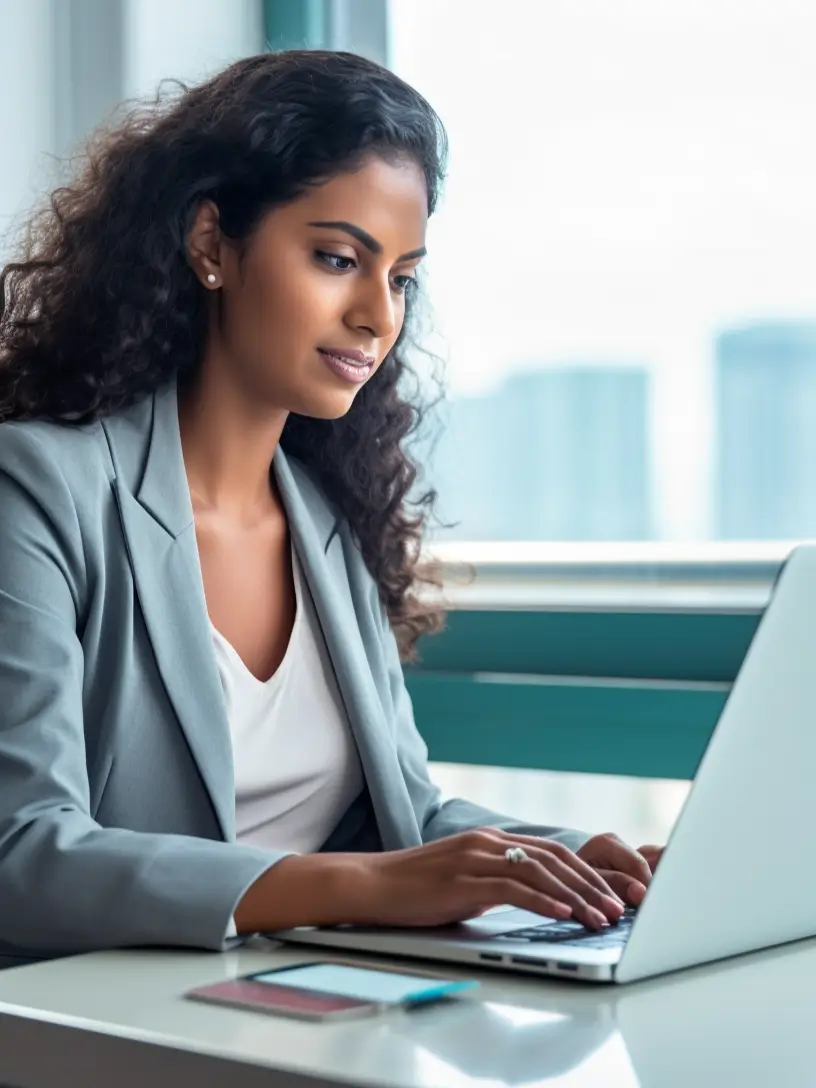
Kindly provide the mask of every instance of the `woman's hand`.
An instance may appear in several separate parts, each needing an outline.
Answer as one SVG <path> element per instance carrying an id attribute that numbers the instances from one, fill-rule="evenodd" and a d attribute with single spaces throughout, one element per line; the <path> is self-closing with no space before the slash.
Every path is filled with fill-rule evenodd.
<path id="1" fill-rule="evenodd" d="M 482 827 L 420 846 L 381 853 L 337 853 L 289 855 L 266 870 L 244 895 L 234 914 L 238 933 L 268 932 L 306 925 L 433 926 L 474 919 L 492 907 L 507 904 L 553 918 L 571 918 L 595 930 L 620 918 L 627 903 L 639 903 L 662 848 L 645 846 L 638 854 L 613 835 L 596 836 L 576 853 L 558 842 Z M 504 853 L 511 847 L 524 849 L 526 859 L 511 863 Z"/>
<path id="2" fill-rule="evenodd" d="M 618 895 L 629 905 L 638 906 L 642 901 L 664 848 L 653 845 L 647 845 L 635 850 L 627 845 L 616 834 L 609 833 L 593 837 L 577 851 L 577 856 L 593 868 Z"/>
<path id="3" fill-rule="evenodd" d="M 513 835 L 486 828 L 461 833 L 423 846 L 384 853 L 358 856 L 364 863 L 358 890 L 354 922 L 377 925 L 426 926 L 446 924 L 476 917 L 495 905 L 507 904 L 551 917 L 573 918 L 594 929 L 619 918 L 625 906 L 603 877 L 591 865 L 560 843 L 528 836 Z M 522 847 L 528 858 L 514 864 L 504 854 L 511 847 Z"/>

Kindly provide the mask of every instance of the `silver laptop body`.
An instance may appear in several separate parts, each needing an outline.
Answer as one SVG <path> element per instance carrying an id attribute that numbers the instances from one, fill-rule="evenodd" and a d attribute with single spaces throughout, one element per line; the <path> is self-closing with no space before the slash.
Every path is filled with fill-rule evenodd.
<path id="1" fill-rule="evenodd" d="M 786 561 L 697 772 L 695 780 L 646 897 L 637 913 L 598 936 L 573 923 L 558 922 L 505 907 L 472 922 L 435 929 L 340 928 L 296 929 L 274 934 L 275 938 L 315 946 L 461 963 L 592 981 L 622 983 L 816 935 L 816 867 L 813 863 L 816 811 L 816 545 L 799 545 Z"/>

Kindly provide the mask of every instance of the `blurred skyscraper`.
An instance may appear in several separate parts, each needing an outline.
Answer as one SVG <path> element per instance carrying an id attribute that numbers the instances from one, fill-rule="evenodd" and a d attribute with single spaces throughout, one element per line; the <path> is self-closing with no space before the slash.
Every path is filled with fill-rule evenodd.
<path id="1" fill-rule="evenodd" d="M 716 377 L 718 462 L 716 476 L 715 509 L 718 536 L 727 539 L 785 539 L 816 536 L 816 323 L 779 322 L 754 325 L 721 333 L 717 341 Z"/>
<path id="2" fill-rule="evenodd" d="M 651 486 L 648 435 L 648 378 L 641 368 L 571 367 L 515 373 L 488 397 L 461 397 L 448 405 L 449 423 L 432 459 L 431 479 L 440 492 L 439 512 L 443 519 L 459 523 L 439 537 L 475 540 L 640 540 L 652 537 Z"/>

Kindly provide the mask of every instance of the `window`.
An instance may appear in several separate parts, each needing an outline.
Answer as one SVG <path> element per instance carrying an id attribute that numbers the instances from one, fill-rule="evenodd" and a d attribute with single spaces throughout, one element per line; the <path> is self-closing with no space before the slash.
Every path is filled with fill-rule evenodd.
<path id="1" fill-rule="evenodd" d="M 816 535 L 816 68 L 811 60 L 816 8 L 793 0 L 624 0 L 573 0 L 559 5 L 526 0 L 468 0 L 467 5 L 433 0 L 390 0 L 391 66 L 426 95 L 444 120 L 451 140 L 450 174 L 443 203 L 429 230 L 429 286 L 445 347 L 449 384 L 448 427 L 432 458 L 442 517 L 457 524 L 438 533 L 442 540 L 788 540 Z"/>

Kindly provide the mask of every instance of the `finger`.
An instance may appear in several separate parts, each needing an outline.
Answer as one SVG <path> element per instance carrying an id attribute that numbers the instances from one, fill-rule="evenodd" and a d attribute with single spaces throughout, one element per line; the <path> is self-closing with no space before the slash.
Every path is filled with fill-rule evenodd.
<path id="1" fill-rule="evenodd" d="M 532 912 L 546 917 L 565 920 L 571 917 L 573 912 L 570 906 L 557 898 L 532 888 L 528 884 L 506 877 L 466 877 L 462 879 L 464 886 L 472 885 L 474 901 L 481 904 L 487 901 L 497 904 L 505 904 Z"/>
<path id="2" fill-rule="evenodd" d="M 529 855 L 527 860 L 514 864 L 509 862 L 506 858 L 492 854 L 484 854 L 481 860 L 482 871 L 487 875 L 514 880 L 526 884 L 530 888 L 570 907 L 575 918 L 590 928 L 599 929 L 607 923 L 608 919 L 604 913 L 591 905 L 582 897 L 580 893 L 561 881 L 546 865 Z M 552 860 L 549 855 L 543 854 L 547 860 Z M 512 865 L 512 876 L 507 872 Z"/>
<path id="3" fill-rule="evenodd" d="M 526 849 L 529 855 L 541 864 L 562 883 L 579 893 L 586 903 L 601 912 L 608 921 L 618 921 L 624 909 L 624 901 L 610 883 L 604 879 L 605 874 L 592 870 L 594 876 L 598 876 L 601 884 L 607 891 L 600 891 L 595 884 L 583 879 L 581 875 L 555 855 L 529 846 Z"/>
<path id="4" fill-rule="evenodd" d="M 601 870 L 602 875 L 606 878 L 607 882 L 612 886 L 628 905 L 637 907 L 641 904 L 646 893 L 647 888 L 641 881 L 635 880 L 625 873 L 611 870 Z"/>
<path id="5" fill-rule="evenodd" d="M 599 860 L 598 869 L 613 870 L 627 874 L 647 886 L 651 880 L 652 872 L 650 866 L 642 855 L 614 835 L 602 836 L 602 856 Z"/>
<path id="6" fill-rule="evenodd" d="M 656 845 L 645 845 L 640 847 L 638 852 L 644 857 L 653 873 L 657 866 L 663 853 L 664 847 Z"/>
<path id="7" fill-rule="evenodd" d="M 524 846 L 546 851 L 556 856 L 565 864 L 570 866 L 578 875 L 597 889 L 600 893 L 614 898 L 616 894 L 592 866 L 563 844 L 554 841 L 532 836 L 503 834 L 502 838 Z"/>

